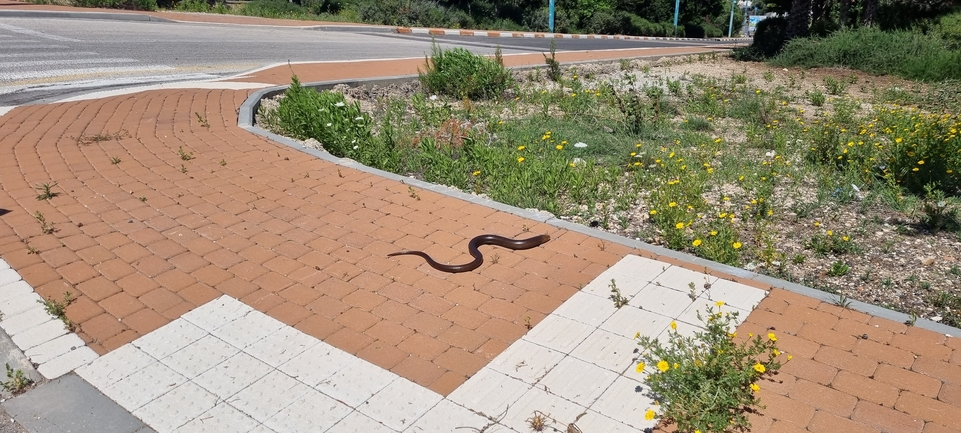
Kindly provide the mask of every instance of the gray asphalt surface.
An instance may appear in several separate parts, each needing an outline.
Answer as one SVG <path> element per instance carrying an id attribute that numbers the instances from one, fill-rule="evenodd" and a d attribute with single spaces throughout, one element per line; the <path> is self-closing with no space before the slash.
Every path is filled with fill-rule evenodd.
<path id="1" fill-rule="evenodd" d="M 67 95 L 84 89 L 103 88 L 166 81 L 206 79 L 238 73 L 277 62 L 336 61 L 375 58 L 422 57 L 429 49 L 430 41 L 379 37 L 373 35 L 292 28 L 206 24 L 114 21 L 44 18 L 0 18 L 0 106 L 19 105 Z M 477 52 L 492 53 L 494 48 L 472 47 Z"/>
<path id="2" fill-rule="evenodd" d="M 278 62 L 335 61 L 381 58 L 423 57 L 434 39 L 444 47 L 461 46 L 478 53 L 491 54 L 499 45 L 506 53 L 547 52 L 550 39 L 407 35 L 320 30 L 300 28 L 187 23 L 48 18 L 5 18 L 0 18 L 0 107 L 47 102 L 89 91 L 170 81 L 210 79 L 239 73 Z M 702 45 L 719 45 L 718 41 L 640 41 L 569 39 L 555 39 L 559 51 Z"/>

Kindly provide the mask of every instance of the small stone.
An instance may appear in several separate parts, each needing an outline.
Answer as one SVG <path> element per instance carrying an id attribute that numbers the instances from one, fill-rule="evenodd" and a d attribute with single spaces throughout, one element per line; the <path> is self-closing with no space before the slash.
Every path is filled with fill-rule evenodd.
<path id="1" fill-rule="evenodd" d="M 922 265 L 927 266 L 934 264 L 935 260 L 935 256 L 928 256 L 930 257 L 926 257 L 921 260 Z"/>
<path id="2" fill-rule="evenodd" d="M 934 316 L 930 318 L 930 320 L 936 322 L 940 322 L 942 319 L 942 317 L 940 316 Z"/>

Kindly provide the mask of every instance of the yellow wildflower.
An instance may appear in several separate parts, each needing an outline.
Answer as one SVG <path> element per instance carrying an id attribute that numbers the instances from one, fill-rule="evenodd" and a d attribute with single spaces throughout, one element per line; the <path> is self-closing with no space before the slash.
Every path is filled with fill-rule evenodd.
<path id="1" fill-rule="evenodd" d="M 738 249 L 741 248 L 742 244 L 739 242 L 734 242 L 732 245 L 732 246 L 734 249 Z"/>
<path id="2" fill-rule="evenodd" d="M 674 226 L 678 229 L 683 229 L 685 225 L 684 222 L 679 222 Z"/>
<path id="3" fill-rule="evenodd" d="M 645 363 L 641 362 L 639 362 L 636 367 L 636 369 L 635 369 L 637 373 L 641 373 L 644 369 L 645 367 Z"/>
<path id="4" fill-rule="evenodd" d="M 695 239 L 692 243 L 693 246 L 695 247 L 699 247 L 702 243 L 703 242 L 699 239 Z"/>
<path id="5" fill-rule="evenodd" d="M 517 158 L 518 163 L 522 163 L 525 159 L 524 157 L 521 157 Z"/>
<path id="6" fill-rule="evenodd" d="M 649 409 L 645 412 L 645 420 L 649 421 L 653 420 L 655 416 L 655 412 L 653 410 Z"/>
<path id="7" fill-rule="evenodd" d="M 665 372 L 669 370 L 670 366 L 668 362 L 664 360 L 662 360 L 657 363 L 657 367 L 661 372 Z"/>
<path id="8" fill-rule="evenodd" d="M 775 334 L 773 333 L 768 333 L 767 336 L 770 341 L 775 342 L 777 341 L 777 338 Z"/>
<path id="9" fill-rule="evenodd" d="M 672 330 L 676 330 L 677 329 L 677 325 L 675 321 L 672 321 L 670 324 L 670 326 Z"/>
<path id="10" fill-rule="evenodd" d="M 753 368 L 754 370 L 760 373 L 764 373 L 766 370 L 765 366 L 763 364 L 757 363 L 753 366 Z"/>
<path id="11" fill-rule="evenodd" d="M 761 389 L 760 388 L 756 383 L 752 383 L 750 386 L 750 388 L 753 390 L 751 391 L 757 392 Z"/>

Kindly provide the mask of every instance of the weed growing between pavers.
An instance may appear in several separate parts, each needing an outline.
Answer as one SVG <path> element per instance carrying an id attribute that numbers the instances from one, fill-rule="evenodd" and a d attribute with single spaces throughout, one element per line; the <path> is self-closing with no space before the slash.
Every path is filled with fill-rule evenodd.
<path id="1" fill-rule="evenodd" d="M 950 263 L 937 263 L 921 281 L 932 282 L 930 291 L 906 279 L 902 272 L 884 270 L 915 254 L 912 239 L 925 239 L 947 252 L 961 245 L 957 212 L 961 190 L 961 101 L 948 84 L 882 86 L 868 78 L 852 79 L 849 71 L 831 80 L 805 72 L 767 71 L 763 80 L 739 64 L 727 74 L 706 72 L 724 60 L 704 57 L 670 60 L 663 71 L 641 62 L 606 67 L 591 65 L 567 68 L 554 83 L 540 69 L 514 72 L 515 83 L 493 100 L 470 100 L 417 90 L 416 83 L 402 87 L 399 95 L 355 89 L 321 92 L 305 91 L 296 81 L 276 110 L 261 109 L 260 124 L 303 140 L 312 137 L 331 153 L 360 160 L 364 164 L 456 188 L 519 207 L 542 209 L 565 219 L 721 262 L 899 309 L 943 318 L 949 324 L 956 316 L 932 301 L 942 290 L 961 297 L 961 277 L 947 272 Z M 350 116 L 316 117 L 320 108 L 348 110 L 362 120 L 357 144 L 341 145 Z M 837 260 L 850 267 L 850 272 L 827 272 Z M 866 280 L 854 280 L 868 269 L 879 270 Z M 894 296 L 892 292 L 911 289 L 911 296 Z"/>
<path id="2" fill-rule="evenodd" d="M 76 325 L 66 317 L 66 309 L 70 304 L 74 302 L 76 298 L 73 297 L 71 292 L 67 291 L 63 295 L 63 300 L 59 301 L 55 299 L 38 300 L 37 302 L 42 304 L 47 313 L 61 320 L 64 324 L 65 328 L 72 331 Z"/>
<path id="3" fill-rule="evenodd" d="M 39 193 L 36 197 L 37 201 L 49 200 L 56 197 L 60 195 L 60 192 L 51 191 L 54 187 L 58 186 L 58 182 L 49 182 L 45 183 L 41 183 L 33 188 Z"/>
<path id="4" fill-rule="evenodd" d="M 7 380 L 0 383 L 4 389 L 14 395 L 18 395 L 26 391 L 34 382 L 30 377 L 25 374 L 21 369 L 12 369 L 8 362 L 6 365 L 5 363 Z"/>
<path id="5" fill-rule="evenodd" d="M 698 311 L 698 318 L 704 323 L 704 331 L 697 331 L 693 337 L 680 336 L 676 323 L 671 322 L 666 342 L 637 334 L 640 354 L 636 372 L 644 375 L 645 390 L 655 402 L 655 406 L 646 409 L 646 420 L 657 418 L 676 423 L 679 433 L 745 431 L 750 428 L 749 414 L 763 407 L 756 394 L 760 389 L 758 383 L 764 376 L 774 374 L 781 366 L 781 353 L 777 347 L 777 337 L 773 332 L 763 336 L 749 334 L 746 339 L 739 340 L 734 330 L 739 312 L 722 312 L 724 302 L 717 302 L 715 306 L 707 309 L 703 318 Z"/>

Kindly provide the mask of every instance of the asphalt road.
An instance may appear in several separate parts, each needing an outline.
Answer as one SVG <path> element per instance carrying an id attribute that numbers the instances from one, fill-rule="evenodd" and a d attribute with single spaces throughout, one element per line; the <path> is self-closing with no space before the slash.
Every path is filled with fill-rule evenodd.
<path id="1" fill-rule="evenodd" d="M 300 28 L 214 24 L 49 18 L 6 18 L 0 18 L 0 107 L 47 102 L 95 90 L 163 82 L 211 79 L 244 72 L 274 63 L 422 57 L 429 51 L 433 39 L 445 47 L 461 46 L 478 53 L 491 54 L 499 45 L 505 53 L 546 52 L 550 43 L 548 39 L 441 36 L 434 38 L 427 36 L 321 30 Z M 718 42 L 644 41 L 556 39 L 558 51 L 701 45 L 718 45 Z"/>
<path id="2" fill-rule="evenodd" d="M 394 39 L 365 34 L 273 27 L 177 23 L 35 18 L 0 18 L 0 107 L 44 101 L 94 89 L 169 81 L 209 79 L 238 73 L 277 62 L 338 61 L 371 58 L 422 57 L 431 44 L 429 40 Z M 492 53 L 494 48 L 472 47 L 475 52 Z"/>

